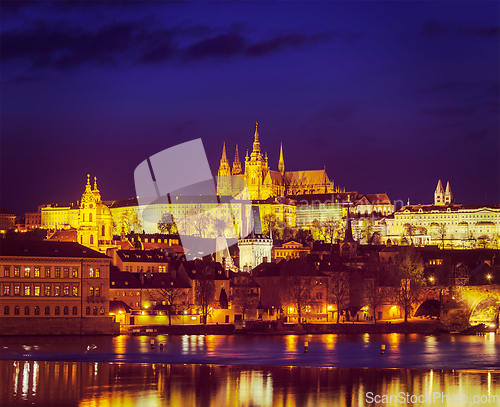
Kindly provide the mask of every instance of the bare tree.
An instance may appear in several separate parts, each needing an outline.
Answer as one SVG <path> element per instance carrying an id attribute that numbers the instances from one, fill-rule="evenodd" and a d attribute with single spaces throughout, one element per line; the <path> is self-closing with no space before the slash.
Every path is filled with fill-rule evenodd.
<path id="1" fill-rule="evenodd" d="M 438 224 L 437 229 L 437 234 L 442 244 L 441 248 L 444 249 L 445 244 L 445 240 L 447 232 L 447 228 L 445 223 L 440 223 L 442 224 Z"/>
<path id="2" fill-rule="evenodd" d="M 160 233 L 167 234 L 176 234 L 177 232 L 177 227 L 174 220 L 173 214 L 172 214 L 168 212 L 164 212 L 161 219 L 158 223 L 157 226 Z"/>
<path id="3" fill-rule="evenodd" d="M 269 235 L 270 231 L 272 231 L 273 237 L 281 239 L 283 235 L 283 230 L 285 226 L 285 222 L 278 219 L 275 214 L 266 214 L 262 219 L 262 230 L 263 234 Z"/>
<path id="4" fill-rule="evenodd" d="M 204 263 L 201 263 L 197 268 L 195 284 L 196 288 L 195 289 L 196 304 L 201 307 L 203 322 L 205 324 L 207 323 L 207 319 L 212 307 L 216 305 L 215 293 L 216 289 L 214 279 L 214 270 L 212 265 Z"/>
<path id="5" fill-rule="evenodd" d="M 171 282 L 173 285 L 165 287 L 158 284 L 148 284 L 147 293 L 151 301 L 167 306 L 166 310 L 168 314 L 169 324 L 170 326 L 172 322 L 172 315 L 175 315 L 178 311 L 182 311 L 188 307 L 187 292 L 190 288 L 183 287 L 179 287 L 177 283 Z"/>
<path id="6" fill-rule="evenodd" d="M 122 214 L 119 224 L 119 228 L 124 230 L 126 234 L 133 231 L 138 233 L 142 227 L 142 223 L 139 218 L 137 212 L 131 208 L 127 208 Z"/>
<path id="7" fill-rule="evenodd" d="M 369 265 L 365 270 L 364 291 L 367 305 L 372 309 L 374 322 L 377 322 L 376 315 L 378 307 L 383 303 L 385 299 L 385 295 L 382 289 L 382 286 L 384 278 L 384 270 L 376 265 Z"/>
<path id="8" fill-rule="evenodd" d="M 404 313 L 404 320 L 406 323 L 413 309 L 415 304 L 420 297 L 421 292 L 420 288 L 424 281 L 424 277 L 423 273 L 424 267 L 422 259 L 419 253 L 412 247 L 403 247 L 397 255 L 393 258 L 392 263 L 394 273 L 400 282 L 400 287 L 397 300 Z"/>
<path id="9" fill-rule="evenodd" d="M 414 245 L 413 237 L 415 236 L 417 230 L 416 226 L 413 225 L 407 222 L 404 226 L 403 235 L 402 233 L 401 243 L 404 244 L 412 246 Z"/>
<path id="10" fill-rule="evenodd" d="M 248 273 L 239 273 L 233 280 L 232 303 L 234 308 L 238 311 L 242 313 L 244 320 L 246 314 L 248 310 L 255 309 L 258 305 L 259 301 L 258 290 L 252 283 L 252 279 Z"/>
<path id="11" fill-rule="evenodd" d="M 333 271 L 330 276 L 328 286 L 329 290 L 329 294 L 332 301 L 336 306 L 337 312 L 337 325 L 340 321 L 340 313 L 342 308 L 347 305 L 349 298 L 350 292 L 349 273 L 342 271 Z"/>
<path id="12" fill-rule="evenodd" d="M 309 308 L 316 304 L 316 299 L 312 298 L 312 293 L 316 278 L 312 277 L 316 273 L 316 269 L 304 259 L 293 259 L 283 263 L 281 272 L 280 287 L 280 296 L 282 304 L 285 308 L 286 313 L 290 315 L 289 308 L 291 308 L 298 314 L 298 323 L 302 323 L 302 318 Z"/>

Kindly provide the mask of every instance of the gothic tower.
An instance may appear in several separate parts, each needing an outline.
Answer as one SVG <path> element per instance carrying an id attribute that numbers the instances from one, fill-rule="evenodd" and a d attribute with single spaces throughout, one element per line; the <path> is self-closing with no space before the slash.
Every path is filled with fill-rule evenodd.
<path id="1" fill-rule="evenodd" d="M 223 147 L 222 158 L 221 158 L 218 172 L 217 187 L 217 192 L 219 196 L 224 196 L 231 195 L 231 170 L 229 162 L 227 158 L 226 152 L 225 141 Z"/>
<path id="2" fill-rule="evenodd" d="M 234 176 L 242 174 L 242 170 L 241 163 L 239 157 L 238 149 L 238 145 L 236 143 L 235 158 L 233 164 L 232 171 L 232 175 Z"/>
<path id="3" fill-rule="evenodd" d="M 258 130 L 258 123 L 256 123 L 256 128 L 254 138 L 253 149 L 249 159 L 248 155 L 247 156 L 245 162 L 245 176 L 250 196 L 250 199 L 255 200 L 262 199 L 262 186 L 264 177 L 268 169 L 267 163 L 261 153 Z"/>
<path id="4" fill-rule="evenodd" d="M 280 151 L 280 156 L 279 160 L 278 169 L 281 175 L 284 176 L 285 171 L 285 167 L 283 155 L 282 143 L 281 142 Z"/>
<path id="5" fill-rule="evenodd" d="M 445 192 L 444 199 L 445 204 L 449 204 L 453 203 L 453 197 L 449 181 L 448 180 Z"/>
<path id="6" fill-rule="evenodd" d="M 445 192 L 442 185 L 441 180 L 439 180 L 434 195 L 434 205 L 444 205 L 445 203 Z"/>

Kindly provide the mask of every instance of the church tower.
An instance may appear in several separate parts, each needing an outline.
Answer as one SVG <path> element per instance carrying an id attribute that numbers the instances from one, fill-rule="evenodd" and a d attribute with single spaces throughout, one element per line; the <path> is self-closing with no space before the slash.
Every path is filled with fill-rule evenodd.
<path id="1" fill-rule="evenodd" d="M 448 180 L 447 184 L 444 197 L 444 201 L 446 205 L 453 203 L 453 197 L 449 181 Z"/>
<path id="2" fill-rule="evenodd" d="M 219 196 L 224 196 L 231 195 L 231 171 L 229 162 L 227 158 L 226 152 L 225 141 L 223 147 L 222 158 L 221 158 L 218 172 L 217 187 L 217 192 Z"/>
<path id="3" fill-rule="evenodd" d="M 100 193 L 97 187 L 97 180 L 95 176 L 94 181 L 94 187 L 92 191 L 90 181 L 90 175 L 87 173 L 87 184 L 81 200 L 79 211 L 79 226 L 77 232 L 78 243 L 98 251 L 105 252 L 107 247 L 112 246 L 113 235 L 112 234 L 112 216 L 108 207 L 102 203 Z"/>
<path id="4" fill-rule="evenodd" d="M 281 142 L 280 151 L 280 156 L 279 160 L 278 169 L 281 175 L 284 176 L 285 171 L 285 167 L 283 155 L 282 143 Z"/>
<path id="5" fill-rule="evenodd" d="M 267 172 L 268 168 L 266 161 L 262 155 L 260 146 L 258 130 L 258 123 L 256 123 L 256 128 L 254 138 L 253 149 L 250 157 L 247 156 L 245 162 L 245 176 L 249 191 L 250 199 L 255 200 L 262 199 L 262 186 L 264 177 Z"/>
<path id="6" fill-rule="evenodd" d="M 238 145 L 236 143 L 235 158 L 233 164 L 232 171 L 232 175 L 234 176 L 242 174 L 242 170 L 241 163 L 239 157 L 238 149 Z"/>
<path id="7" fill-rule="evenodd" d="M 445 192 L 442 185 L 441 180 L 439 180 L 434 195 L 434 205 L 445 205 Z"/>

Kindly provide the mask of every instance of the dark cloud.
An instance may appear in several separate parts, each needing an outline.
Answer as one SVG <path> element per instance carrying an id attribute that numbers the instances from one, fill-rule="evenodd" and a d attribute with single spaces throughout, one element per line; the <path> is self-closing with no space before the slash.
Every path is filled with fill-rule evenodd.
<path id="1" fill-rule="evenodd" d="M 220 34 L 212 38 L 202 40 L 188 47 L 183 58 L 188 61 L 210 58 L 228 58 L 242 53 L 245 48 L 245 39 L 238 32 L 234 32 L 226 34 Z"/>
<path id="2" fill-rule="evenodd" d="M 116 22 L 96 28 L 86 27 L 70 27 L 64 23 L 49 23 L 37 21 L 27 28 L 8 30 L 2 34 L 1 42 L 2 50 L 1 57 L 3 62 L 14 59 L 23 59 L 28 61 L 33 69 L 48 67 L 62 70 L 74 68 L 87 63 L 102 65 L 117 65 L 124 61 L 142 64 L 159 64 L 172 59 L 188 62 L 209 59 L 230 58 L 239 55 L 258 57 L 275 53 L 288 49 L 296 49 L 331 39 L 333 34 L 320 33 L 311 35 L 299 33 L 281 35 L 253 44 L 245 34 L 245 26 L 241 24 L 233 25 L 226 29 L 217 29 L 202 25 L 184 25 L 163 29 L 151 28 L 145 20 L 130 22 Z M 351 41 L 351 36 L 347 34 L 346 41 Z M 346 37 L 344 33 L 338 37 Z"/>
<path id="3" fill-rule="evenodd" d="M 422 38 L 437 38 L 449 33 L 462 35 L 475 37 L 494 38 L 498 38 L 499 34 L 499 26 L 484 26 L 476 24 L 477 25 L 461 25 L 451 22 L 442 22 L 434 20 L 428 20 L 423 23 L 419 36 Z"/>

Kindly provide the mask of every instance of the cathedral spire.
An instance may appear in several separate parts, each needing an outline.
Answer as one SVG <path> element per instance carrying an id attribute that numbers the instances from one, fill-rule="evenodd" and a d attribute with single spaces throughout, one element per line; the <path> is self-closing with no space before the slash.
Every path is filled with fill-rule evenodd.
<path id="1" fill-rule="evenodd" d="M 233 163 L 232 174 L 233 175 L 237 175 L 242 174 L 242 169 L 239 157 L 238 149 L 238 145 L 236 143 L 235 158 Z"/>
<path id="2" fill-rule="evenodd" d="M 446 190 L 444 196 L 445 204 L 451 204 L 453 201 L 453 196 L 450 185 L 449 180 L 447 183 Z"/>
<path id="3" fill-rule="evenodd" d="M 280 173 L 283 177 L 285 171 L 285 167 L 283 155 L 282 143 L 281 142 L 280 151 L 280 155 L 278 167 Z"/>
<path id="4" fill-rule="evenodd" d="M 444 205 L 445 203 L 445 192 L 442 185 L 441 180 L 439 180 L 435 191 L 434 198 L 434 205 Z"/>
<path id="5" fill-rule="evenodd" d="M 228 160 L 227 157 L 225 143 L 224 141 L 223 148 L 222 157 L 220 161 L 219 171 L 218 172 L 218 176 L 222 176 L 226 177 L 231 175 L 230 165 Z"/>
<path id="6" fill-rule="evenodd" d="M 90 174 L 87 174 L 87 182 L 85 192 L 91 192 L 90 176 Z"/>
<path id="7" fill-rule="evenodd" d="M 261 154 L 259 138 L 258 129 L 258 122 L 256 122 L 256 126 L 255 133 L 254 137 L 253 150 L 251 154 L 251 157 L 253 161 L 259 160 L 260 161 L 262 160 L 262 156 Z"/>
<path id="8" fill-rule="evenodd" d="M 97 178 L 95 175 L 94 180 L 94 190 L 98 191 L 97 184 Z"/>

